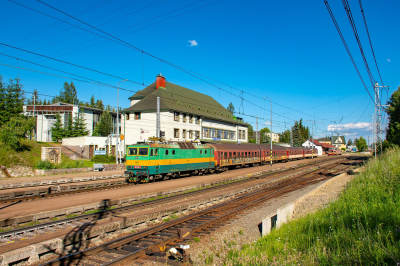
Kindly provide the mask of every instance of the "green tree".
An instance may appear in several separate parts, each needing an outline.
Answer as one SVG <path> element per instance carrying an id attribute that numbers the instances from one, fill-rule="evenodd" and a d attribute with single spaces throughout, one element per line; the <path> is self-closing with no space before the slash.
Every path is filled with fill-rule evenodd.
<path id="1" fill-rule="evenodd" d="M 400 87 L 398 87 L 397 91 L 393 92 L 388 102 L 389 106 L 386 111 L 388 115 L 389 121 L 387 131 L 386 138 L 391 144 L 400 145 Z"/>
<path id="2" fill-rule="evenodd" d="M 10 79 L 8 84 L 3 83 L 2 77 L 0 75 L 0 126 L 8 122 L 10 118 L 18 115 L 22 113 L 23 109 L 23 105 L 25 100 L 23 96 L 22 87 L 23 87 L 20 83 L 20 79 L 14 79 L 16 80 Z"/>
<path id="3" fill-rule="evenodd" d="M 281 143 L 290 143 L 290 130 L 286 130 L 280 134 L 278 135 L 280 136 L 279 141 Z"/>
<path id="4" fill-rule="evenodd" d="M 368 149 L 368 146 L 366 140 L 362 137 L 360 137 L 355 144 L 356 144 L 356 146 L 359 152 L 360 151 L 364 151 Z"/>
<path id="5" fill-rule="evenodd" d="M 353 144 L 352 140 L 350 139 L 349 138 L 347 145 L 348 146 L 352 146 Z"/>
<path id="6" fill-rule="evenodd" d="M 54 102 L 62 102 L 70 104 L 79 104 L 79 100 L 77 97 L 77 91 L 72 81 L 71 82 L 71 83 L 65 82 L 62 89 L 60 90 L 60 94 L 54 98 L 53 99 Z"/>
<path id="7" fill-rule="evenodd" d="M 88 105 L 92 108 L 95 108 L 96 106 L 95 98 L 93 94 L 90 100 L 90 105 Z"/>
<path id="8" fill-rule="evenodd" d="M 102 101 L 103 100 L 97 100 L 96 103 L 95 108 L 103 110 L 104 109 L 104 105 Z"/>
<path id="9" fill-rule="evenodd" d="M 61 121 L 61 117 L 59 113 L 58 113 L 54 116 L 56 117 L 56 121 L 53 125 L 51 129 L 52 139 L 52 140 L 57 142 L 63 138 L 64 136 L 65 138 L 65 132 L 66 134 L 63 123 Z"/>
<path id="10" fill-rule="evenodd" d="M 269 138 L 271 137 L 266 134 L 266 133 L 270 133 L 270 129 L 268 127 L 264 127 L 264 128 L 260 130 L 260 143 L 270 143 L 271 139 Z"/>
<path id="11" fill-rule="evenodd" d="M 100 117 L 100 119 L 95 128 L 93 134 L 95 136 L 107 136 L 112 133 L 112 128 L 113 130 L 112 123 L 112 117 L 109 111 L 107 110 L 105 110 Z"/>
<path id="12" fill-rule="evenodd" d="M 69 114 L 68 117 L 68 124 L 66 129 L 65 130 L 64 137 L 72 137 L 74 136 L 73 123 L 72 114 Z"/>
<path id="13" fill-rule="evenodd" d="M 231 112 L 233 114 L 235 110 L 235 108 L 232 102 L 230 102 L 227 108 L 227 110 Z"/>
<path id="14" fill-rule="evenodd" d="M 10 118 L 5 124 L 0 127 L 0 139 L 3 144 L 8 146 L 16 150 L 21 149 L 21 144 L 20 140 L 33 132 L 33 128 L 36 122 L 35 118 L 27 118 L 20 115 L 17 115 Z"/>
<path id="15" fill-rule="evenodd" d="M 74 119 L 72 132 L 73 137 L 83 136 L 87 136 L 89 134 L 89 130 L 86 129 L 85 120 L 82 115 L 78 115 L 80 114 L 76 115 Z"/>
<path id="16" fill-rule="evenodd" d="M 293 146 L 296 147 L 301 147 L 304 142 L 302 140 L 302 134 L 300 125 L 298 121 L 295 121 L 295 123 L 293 127 Z"/>
<path id="17" fill-rule="evenodd" d="M 245 123 L 248 128 L 248 132 L 247 133 L 248 137 L 248 141 L 251 143 L 255 143 L 255 140 L 253 136 L 254 132 L 252 125 L 248 123 Z"/>

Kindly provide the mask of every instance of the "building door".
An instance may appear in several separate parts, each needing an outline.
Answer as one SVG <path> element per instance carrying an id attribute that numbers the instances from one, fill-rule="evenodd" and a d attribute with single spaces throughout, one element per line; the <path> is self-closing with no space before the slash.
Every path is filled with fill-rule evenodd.
<path id="1" fill-rule="evenodd" d="M 94 145 L 89 145 L 89 158 L 90 160 L 93 156 L 94 152 Z"/>

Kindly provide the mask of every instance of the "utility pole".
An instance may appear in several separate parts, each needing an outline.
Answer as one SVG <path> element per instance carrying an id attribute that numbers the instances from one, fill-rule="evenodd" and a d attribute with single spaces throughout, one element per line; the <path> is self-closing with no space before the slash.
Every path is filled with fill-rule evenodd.
<path id="1" fill-rule="evenodd" d="M 379 142 L 380 144 L 381 154 L 382 152 L 382 138 L 381 133 L 382 135 L 381 124 L 381 108 L 389 105 L 381 105 L 381 102 L 379 98 L 379 88 L 389 88 L 389 86 L 379 86 L 378 82 L 376 82 L 375 85 L 374 89 L 375 91 L 375 118 L 376 138 L 376 142 Z M 376 156 L 376 148 L 375 149 L 375 158 Z M 376 143 L 375 146 L 376 147 Z"/>
<path id="2" fill-rule="evenodd" d="M 372 140 L 375 147 L 374 146 L 375 150 L 375 159 L 376 157 L 376 145 L 375 130 L 375 116 L 373 113 L 372 118 Z"/>
<path id="3" fill-rule="evenodd" d="M 258 117 L 256 117 L 256 143 L 259 144 L 258 129 Z"/>
<path id="4" fill-rule="evenodd" d="M 160 97 L 157 97 L 157 106 L 156 123 L 156 137 L 159 138 L 161 137 L 160 130 Z"/>
<path id="5" fill-rule="evenodd" d="M 35 110 L 36 100 L 36 96 L 37 95 L 33 94 L 34 100 L 34 105 L 33 114 L 35 118 Z M 36 142 L 36 125 L 35 127 L 34 139 Z M 37 119 L 36 120 L 37 122 Z"/>
<path id="6" fill-rule="evenodd" d="M 271 151 L 271 156 L 270 160 L 271 166 L 272 168 L 272 163 L 273 155 L 272 157 L 273 152 L 272 139 L 272 132 L 273 134 L 272 125 L 273 125 L 272 118 L 272 101 L 270 97 L 263 97 L 265 100 L 265 98 L 269 98 L 270 100 L 270 104 L 271 118 L 271 122 L 270 135 L 270 139 L 271 147 L 270 145 L 271 150 L 270 153 Z"/>
<path id="7" fill-rule="evenodd" d="M 290 135 L 290 144 L 292 148 L 293 146 L 293 135 L 292 137 L 293 133 L 293 126 L 291 126 Z"/>
<path id="8" fill-rule="evenodd" d="M 119 140 L 118 142 L 119 134 L 119 86 L 120 82 L 128 81 L 128 79 L 125 79 L 118 82 L 117 97 L 117 118 L 116 116 L 117 121 L 116 125 L 117 129 L 116 136 L 116 164 L 118 164 L 118 158 L 119 156 L 118 152 Z M 119 158 L 120 163 L 121 162 L 121 158 Z"/>

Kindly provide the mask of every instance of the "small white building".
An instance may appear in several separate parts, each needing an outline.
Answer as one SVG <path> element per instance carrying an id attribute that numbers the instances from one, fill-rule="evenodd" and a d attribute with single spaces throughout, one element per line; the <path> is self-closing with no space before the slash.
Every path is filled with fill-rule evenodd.
<path id="1" fill-rule="evenodd" d="M 323 152 L 323 148 L 321 143 L 320 143 L 316 140 L 314 139 L 309 140 L 305 141 L 302 145 L 303 147 L 312 148 L 316 148 L 318 152 L 318 156 L 322 156 Z"/>
<path id="2" fill-rule="evenodd" d="M 154 83 L 130 97 L 130 107 L 122 110 L 123 115 L 121 121 L 121 133 L 125 136 L 124 141 L 125 145 L 135 144 L 139 142 L 148 141 L 148 137 L 156 137 L 156 131 L 157 99 L 159 96 L 160 104 L 160 130 L 164 138 L 168 141 L 196 141 L 194 140 L 207 141 L 247 142 L 247 125 L 243 123 L 242 119 L 235 116 L 210 96 L 188 89 L 166 81 L 164 76 L 158 75 Z"/>
<path id="3" fill-rule="evenodd" d="M 36 123 L 36 141 L 51 142 L 52 140 L 52 136 L 51 129 L 56 120 L 56 114 L 60 114 L 62 123 L 66 129 L 68 126 L 69 117 L 71 116 L 73 122 L 76 116 L 82 116 L 85 120 L 86 130 L 90 131 L 89 132 L 88 136 L 91 136 L 96 125 L 99 121 L 100 117 L 104 110 L 65 103 L 59 102 L 54 104 L 46 105 L 23 105 L 23 115 L 28 116 L 35 117 L 37 122 Z M 114 134 L 116 131 L 116 112 L 110 112 L 112 117 L 113 131 Z"/>

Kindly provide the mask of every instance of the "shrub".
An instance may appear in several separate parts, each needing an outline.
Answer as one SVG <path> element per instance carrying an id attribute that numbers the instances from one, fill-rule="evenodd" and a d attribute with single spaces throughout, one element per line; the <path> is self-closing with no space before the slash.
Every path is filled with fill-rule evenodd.
<path id="1" fill-rule="evenodd" d="M 53 164 L 49 161 L 45 160 L 46 161 L 39 161 L 35 164 L 35 168 L 38 169 L 42 169 L 46 170 L 51 169 L 55 169 L 55 165 Z"/>
<path id="2" fill-rule="evenodd" d="M 115 163 L 116 159 L 116 157 L 112 155 L 111 156 L 103 155 L 96 155 L 91 158 L 92 163 L 93 162 L 100 163 Z"/>

